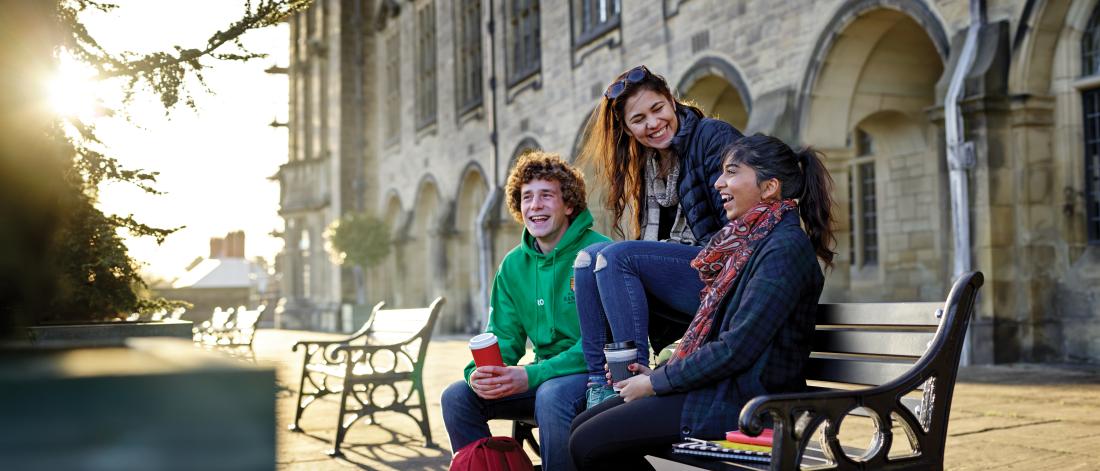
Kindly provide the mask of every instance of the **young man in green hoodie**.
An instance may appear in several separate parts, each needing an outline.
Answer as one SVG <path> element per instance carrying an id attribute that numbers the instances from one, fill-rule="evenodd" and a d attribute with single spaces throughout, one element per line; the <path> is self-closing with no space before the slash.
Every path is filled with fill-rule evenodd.
<path id="1" fill-rule="evenodd" d="M 583 174 L 554 153 L 532 152 L 522 156 L 509 176 L 506 190 L 508 207 L 513 217 L 525 225 L 521 242 L 504 257 L 494 281 L 487 332 L 496 334 L 505 367 L 485 366 L 477 369 L 472 361 L 465 369 L 466 380 L 454 383 L 445 390 L 441 400 L 445 424 L 453 452 L 491 433 L 486 422 L 491 419 L 535 418 L 538 423 L 543 470 L 570 469 L 568 443 L 571 422 L 583 405 L 587 381 L 586 367 L 581 348 L 579 323 L 573 288 L 573 262 L 578 251 L 592 244 L 610 240 L 591 229 L 592 217 L 587 208 Z M 531 364 L 516 366 L 525 352 L 528 339 L 533 343 L 535 358 Z"/>

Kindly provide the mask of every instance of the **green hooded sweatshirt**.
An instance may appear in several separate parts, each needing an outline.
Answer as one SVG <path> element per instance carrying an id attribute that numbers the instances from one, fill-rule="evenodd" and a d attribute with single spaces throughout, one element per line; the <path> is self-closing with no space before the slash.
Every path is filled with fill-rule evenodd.
<path id="1" fill-rule="evenodd" d="M 534 346 L 535 361 L 525 366 L 528 379 L 528 388 L 532 390 L 548 379 L 586 371 L 580 340 L 580 328 L 573 287 L 573 263 L 578 251 L 592 244 L 611 240 L 591 229 L 593 219 L 587 208 L 574 219 L 557 245 L 550 253 L 542 254 L 536 247 L 535 238 L 524 229 L 521 243 L 506 255 L 497 271 L 492 291 L 489 320 L 487 331 L 496 334 L 505 365 L 514 366 L 524 354 L 528 338 Z M 467 383 L 475 367 L 471 360 L 464 373 Z"/>

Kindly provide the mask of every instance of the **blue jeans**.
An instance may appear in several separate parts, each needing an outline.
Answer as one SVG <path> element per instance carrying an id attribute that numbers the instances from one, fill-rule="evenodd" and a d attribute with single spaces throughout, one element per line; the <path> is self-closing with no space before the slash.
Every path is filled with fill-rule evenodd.
<path id="1" fill-rule="evenodd" d="M 602 378 L 605 370 L 603 348 L 608 338 L 608 328 L 614 341 L 633 340 L 638 350 L 638 363 L 649 365 L 649 338 L 658 328 L 673 332 L 673 339 L 681 337 L 698 308 L 703 284 L 696 270 L 690 266 L 691 260 L 698 254 L 702 247 L 655 241 L 623 241 L 594 244 L 578 252 L 574 265 L 575 292 L 582 336 L 582 347 L 590 376 Z M 651 315 L 650 308 L 653 301 L 660 302 L 663 313 Z"/>
<path id="2" fill-rule="evenodd" d="M 529 419 L 534 417 L 538 424 L 539 440 L 543 470 L 550 471 L 572 469 L 569 451 L 569 438 L 572 420 L 584 406 L 584 394 L 586 386 L 586 374 L 579 373 L 552 378 L 546 381 L 534 390 L 495 400 L 486 400 L 477 396 L 465 381 L 458 381 L 446 388 L 441 397 L 441 403 L 444 423 L 454 452 L 479 439 L 492 436 L 487 422 L 492 419 Z"/>

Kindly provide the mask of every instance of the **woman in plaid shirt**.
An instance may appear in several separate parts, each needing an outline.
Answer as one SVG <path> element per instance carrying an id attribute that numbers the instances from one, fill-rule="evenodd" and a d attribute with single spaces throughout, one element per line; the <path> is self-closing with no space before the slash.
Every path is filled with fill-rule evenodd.
<path id="1" fill-rule="evenodd" d="M 756 395 L 802 390 L 806 384 L 801 370 L 809 355 L 816 308 L 824 281 L 821 265 L 830 266 L 833 258 L 831 179 L 818 152 L 808 148 L 796 152 L 776 138 L 759 134 L 739 140 L 724 156 L 721 175 L 715 183 L 730 223 L 715 234 L 691 264 L 703 282 L 700 307 L 669 362 L 652 370 L 638 363 L 630 367 L 641 374 L 619 383 L 622 393 L 582 413 L 575 419 L 569 447 L 578 469 L 650 469 L 643 458 L 687 437 L 714 439 L 735 428 L 742 405 Z"/>

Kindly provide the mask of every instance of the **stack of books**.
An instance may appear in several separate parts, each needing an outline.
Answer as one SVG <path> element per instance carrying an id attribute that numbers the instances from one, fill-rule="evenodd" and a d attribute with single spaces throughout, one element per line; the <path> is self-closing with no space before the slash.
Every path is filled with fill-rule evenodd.
<path id="1" fill-rule="evenodd" d="M 688 441 L 673 445 L 672 450 L 674 454 L 680 454 L 734 460 L 762 462 L 769 462 L 771 458 L 773 430 L 767 428 L 762 434 L 756 437 L 749 437 L 738 431 L 734 431 L 726 433 L 726 440 L 720 440 L 712 441 L 688 438 Z"/>

